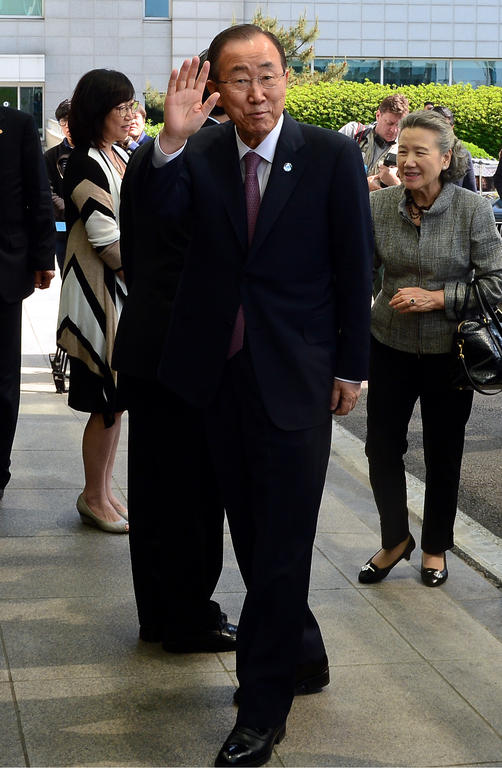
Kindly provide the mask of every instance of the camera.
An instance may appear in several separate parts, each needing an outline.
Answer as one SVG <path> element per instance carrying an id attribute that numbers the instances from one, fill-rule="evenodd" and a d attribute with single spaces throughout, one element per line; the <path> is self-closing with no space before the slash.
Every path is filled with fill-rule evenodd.
<path id="1" fill-rule="evenodd" d="M 397 154 L 395 153 L 389 153 L 387 155 L 383 161 L 383 165 L 387 167 L 393 167 L 397 166 Z"/>

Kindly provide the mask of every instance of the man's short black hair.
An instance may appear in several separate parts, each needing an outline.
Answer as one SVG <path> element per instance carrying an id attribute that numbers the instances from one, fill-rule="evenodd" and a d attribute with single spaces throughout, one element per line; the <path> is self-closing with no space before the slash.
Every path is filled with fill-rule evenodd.
<path id="1" fill-rule="evenodd" d="M 283 46 L 275 35 L 267 30 L 262 29 L 258 26 L 253 24 L 239 24 L 227 28 L 222 31 L 214 38 L 209 47 L 207 57 L 210 63 L 210 71 L 209 76 L 211 80 L 217 82 L 219 77 L 218 66 L 218 61 L 223 47 L 229 42 L 235 40 L 250 40 L 259 35 L 263 35 L 269 39 L 277 50 L 279 54 L 283 71 L 287 69 L 286 55 Z"/>
<path id="2" fill-rule="evenodd" d="M 199 65 L 197 74 L 199 74 L 202 67 L 205 62 L 208 58 L 208 49 L 204 49 L 199 55 Z M 224 108 L 216 105 L 212 110 L 210 114 L 213 116 L 219 115 L 220 116 L 225 114 Z M 203 101 L 204 103 L 211 94 L 210 93 L 206 86 L 203 93 Z"/>
<path id="3" fill-rule="evenodd" d="M 70 112 L 71 102 L 69 99 L 65 99 L 58 105 L 55 111 L 55 117 L 58 122 L 63 119 L 67 119 Z"/>
<path id="4" fill-rule="evenodd" d="M 452 111 L 447 107 L 439 105 L 434 106 L 432 111 L 436 112 L 449 121 L 450 125 L 454 126 L 454 115 Z"/>

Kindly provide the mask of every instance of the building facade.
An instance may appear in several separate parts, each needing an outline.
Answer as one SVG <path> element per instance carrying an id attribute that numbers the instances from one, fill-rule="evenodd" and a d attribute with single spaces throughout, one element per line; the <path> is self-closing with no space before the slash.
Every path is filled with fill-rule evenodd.
<path id="1" fill-rule="evenodd" d="M 259 6 L 265 15 L 276 17 L 285 26 L 295 23 L 304 11 L 310 23 L 318 18 L 320 34 L 315 44 L 315 67 L 322 70 L 331 61 L 348 60 L 348 79 L 400 84 L 428 82 L 502 85 L 502 0 L 331 0 L 311 2 L 251 2 L 235 0 L 0 0 L 0 104 L 7 104 L 33 113 L 42 132 L 59 101 L 70 96 L 79 77 L 91 68 L 104 67 L 121 70 L 129 76 L 140 100 L 148 83 L 164 91 L 171 70 L 184 59 L 206 48 L 214 35 L 233 22 L 249 21 Z"/>

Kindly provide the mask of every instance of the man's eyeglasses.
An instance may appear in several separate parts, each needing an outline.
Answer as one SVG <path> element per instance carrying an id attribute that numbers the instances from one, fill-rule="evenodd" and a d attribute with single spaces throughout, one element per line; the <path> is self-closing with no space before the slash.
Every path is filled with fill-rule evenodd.
<path id="1" fill-rule="evenodd" d="M 251 88 L 253 81 L 257 81 L 260 86 L 265 89 L 271 89 L 277 86 L 282 78 L 285 76 L 285 71 L 280 74 L 269 74 L 257 76 L 253 78 L 238 78 L 230 80 L 219 80 L 218 83 L 229 85 L 230 89 L 241 92 L 247 91 Z"/>
<path id="2" fill-rule="evenodd" d="M 113 108 L 119 113 L 121 118 L 125 117 L 129 111 L 133 115 L 135 114 L 139 106 L 139 101 L 136 100 L 127 104 L 120 105 Z"/>
<path id="3" fill-rule="evenodd" d="M 68 124 L 68 119 L 60 119 L 58 122 L 61 127 L 66 127 Z"/>

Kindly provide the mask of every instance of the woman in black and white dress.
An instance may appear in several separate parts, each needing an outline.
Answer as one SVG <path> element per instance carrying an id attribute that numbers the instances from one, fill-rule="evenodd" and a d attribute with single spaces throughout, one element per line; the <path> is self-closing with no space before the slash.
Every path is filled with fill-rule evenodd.
<path id="1" fill-rule="evenodd" d="M 110 366 L 116 330 L 125 294 L 120 253 L 118 217 L 121 183 L 129 155 L 115 144 L 127 136 L 137 104 L 132 84 L 123 73 L 98 68 L 87 73 L 79 80 L 72 98 L 68 125 L 75 148 L 69 159 L 64 178 L 64 195 L 68 235 L 58 322 L 58 343 L 70 356 L 69 406 L 91 414 L 84 431 L 82 449 L 86 485 L 77 500 L 77 509 L 83 522 L 108 532 L 123 533 L 128 532 L 127 511 L 112 492 L 112 473 L 120 432 L 120 423 L 123 407 L 115 373 Z"/>

